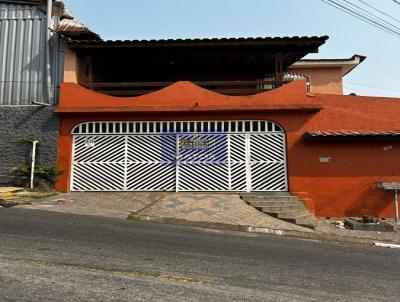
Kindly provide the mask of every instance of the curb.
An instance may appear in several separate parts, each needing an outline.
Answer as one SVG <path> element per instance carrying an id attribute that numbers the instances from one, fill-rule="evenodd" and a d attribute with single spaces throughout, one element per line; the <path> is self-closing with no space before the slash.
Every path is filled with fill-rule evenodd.
<path id="1" fill-rule="evenodd" d="M 316 231 L 309 233 L 289 230 L 271 229 L 272 228 L 255 227 L 244 225 L 238 225 L 219 223 L 212 222 L 192 221 L 184 219 L 143 215 L 139 215 L 132 213 L 135 219 L 142 221 L 154 222 L 161 223 L 185 226 L 232 231 L 244 232 L 251 233 L 268 234 L 298 238 L 325 241 L 332 241 L 346 243 L 373 245 L 378 240 L 374 239 L 353 237 L 321 233 Z M 390 241 L 386 240 L 384 241 L 392 243 L 397 241 Z"/>

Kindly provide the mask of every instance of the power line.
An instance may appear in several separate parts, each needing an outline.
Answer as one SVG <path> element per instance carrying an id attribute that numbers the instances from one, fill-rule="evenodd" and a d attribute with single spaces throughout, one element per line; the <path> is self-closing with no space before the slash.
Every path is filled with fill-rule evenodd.
<path id="1" fill-rule="evenodd" d="M 394 17 L 379 9 L 377 9 L 377 8 L 362 0 L 359 0 L 360 2 L 376 11 L 377 11 L 386 16 L 400 23 L 400 20 Z M 396 2 L 399 4 L 400 4 L 400 2 Z"/>
<path id="2" fill-rule="evenodd" d="M 400 37 L 400 31 L 398 31 L 394 28 L 388 26 L 379 21 L 368 16 L 347 6 L 343 3 L 332 0 L 320 0 L 327 4 L 334 7 L 355 17 L 380 29 L 397 37 Z M 376 16 L 371 13 L 368 13 L 374 16 L 377 18 Z M 390 25 L 394 27 L 396 26 Z"/>
<path id="3" fill-rule="evenodd" d="M 395 92 L 400 92 L 400 89 L 395 89 L 384 87 L 369 84 L 354 82 L 345 80 L 342 76 L 342 82 L 346 87 L 346 85 L 367 87 L 370 88 L 383 90 Z M 331 81 L 337 81 L 337 77 L 327 76 L 319 75 L 315 78 Z M 311 76 L 311 86 L 313 86 L 313 79 Z"/>
<path id="4" fill-rule="evenodd" d="M 355 7 L 360 10 L 365 12 L 369 15 L 370 15 L 375 18 L 385 23 L 389 26 L 392 27 L 397 30 L 400 30 L 400 28 L 397 26 L 376 15 L 375 15 L 367 10 L 361 7 L 346 0 L 342 0 L 345 2 Z M 360 1 L 362 0 L 358 0 Z"/>
<path id="5" fill-rule="evenodd" d="M 400 32 L 396 29 L 391 27 L 397 27 L 389 23 L 389 26 L 386 25 L 379 21 L 377 16 L 367 11 L 366 11 L 370 16 L 371 14 L 372 18 L 367 15 L 363 14 L 359 9 L 358 11 L 352 8 L 345 4 L 345 3 L 333 0 L 321 0 L 337 8 L 354 16 L 362 20 L 383 30 L 388 31 L 397 36 L 400 36 Z M 355 5 L 345 0 L 342 0 L 349 4 L 353 6 L 355 6 Z M 384 21 L 387 23 L 389 22 Z"/>
<path id="6" fill-rule="evenodd" d="M 381 87 L 372 85 L 356 83 L 354 82 L 347 82 L 348 84 L 353 85 L 367 87 L 371 88 L 384 90 L 396 92 L 400 92 L 400 89 L 393 89 Z"/>

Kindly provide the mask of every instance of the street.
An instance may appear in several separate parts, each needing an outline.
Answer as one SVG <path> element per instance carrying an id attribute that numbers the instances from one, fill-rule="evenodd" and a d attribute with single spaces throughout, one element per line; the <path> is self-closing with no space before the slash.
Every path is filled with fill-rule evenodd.
<path id="1" fill-rule="evenodd" d="M 400 250 L 366 246 L 304 240 L 276 236 L 218 231 L 92 216 L 86 216 L 52 212 L 11 208 L 0 210 L 0 301 L 400 301 Z"/>

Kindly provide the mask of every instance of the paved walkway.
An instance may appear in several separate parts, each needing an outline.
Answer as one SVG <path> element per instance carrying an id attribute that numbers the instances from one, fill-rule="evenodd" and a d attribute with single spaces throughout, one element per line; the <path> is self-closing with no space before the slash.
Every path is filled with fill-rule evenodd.
<path id="1" fill-rule="evenodd" d="M 212 194 L 190 193 L 120 192 L 74 192 L 61 194 L 48 198 L 32 200 L 32 204 L 18 206 L 25 208 L 69 213 L 112 217 L 119 218 L 127 218 L 128 214 L 133 213 L 137 215 L 157 218 L 178 219 L 193 222 L 213 223 L 258 228 L 265 228 L 273 230 L 290 231 L 312 233 L 312 230 L 279 220 L 258 211 L 241 200 L 238 194 Z"/>
<path id="2" fill-rule="evenodd" d="M 74 214 L 91 215 L 108 217 L 121 218 L 126 219 L 129 214 L 133 211 L 137 211 L 156 201 L 167 193 L 157 193 L 127 192 L 72 192 L 70 193 L 63 193 L 48 198 L 31 200 L 31 204 L 18 206 L 25 208 L 70 213 Z"/>
<path id="3" fill-rule="evenodd" d="M 169 193 L 155 203 L 135 213 L 136 215 L 140 216 L 159 217 L 185 220 L 193 222 L 215 223 L 231 225 L 244 226 L 255 228 L 265 228 L 275 230 L 304 232 L 312 234 L 312 230 L 274 218 L 255 209 L 241 200 L 238 194 L 221 194 L 215 193 L 211 194 L 193 193 Z"/>

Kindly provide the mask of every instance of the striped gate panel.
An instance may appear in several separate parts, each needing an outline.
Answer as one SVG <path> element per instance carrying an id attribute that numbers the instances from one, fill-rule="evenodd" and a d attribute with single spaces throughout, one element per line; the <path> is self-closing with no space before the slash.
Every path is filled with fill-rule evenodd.
<path id="1" fill-rule="evenodd" d="M 251 191 L 287 191 L 286 180 L 284 176 L 285 174 L 285 164 L 276 162 L 253 162 L 251 165 Z"/>
<path id="2" fill-rule="evenodd" d="M 123 136 L 111 136 L 91 135 L 86 136 L 75 136 L 74 162 L 124 162 L 125 158 L 124 159 L 125 137 Z"/>
<path id="3" fill-rule="evenodd" d="M 126 190 L 131 191 L 175 191 L 176 172 L 176 168 L 175 163 L 129 163 L 127 167 L 128 171 L 127 176 Z"/>
<path id="4" fill-rule="evenodd" d="M 125 158 L 124 156 L 125 142 L 125 136 L 106 136 L 91 135 L 87 136 L 78 136 L 74 137 L 74 158 L 72 182 L 72 190 L 79 191 L 117 191 L 124 190 Z"/>
<path id="5" fill-rule="evenodd" d="M 228 136 L 229 140 L 229 157 L 230 179 L 230 191 L 246 191 L 247 189 L 246 161 L 246 135 L 242 134 L 232 134 Z"/>
<path id="6" fill-rule="evenodd" d="M 229 190 L 228 150 L 227 145 L 228 140 L 226 134 L 183 134 L 178 136 L 178 178 L 177 191 L 225 191 Z"/>
<path id="7" fill-rule="evenodd" d="M 124 178 L 125 168 L 124 164 L 108 162 L 109 163 L 75 163 L 74 165 L 73 184 L 72 189 L 75 191 L 120 191 L 124 190 Z"/>
<path id="8" fill-rule="evenodd" d="M 127 167 L 126 190 L 133 191 L 175 191 L 176 171 L 175 155 L 176 153 L 176 135 L 136 135 L 127 137 Z"/>
<path id="9" fill-rule="evenodd" d="M 178 191 L 229 191 L 229 185 L 227 176 L 228 172 L 227 164 L 215 163 L 214 164 L 210 163 L 206 164 L 197 162 L 198 163 L 180 163 L 178 167 L 179 178 L 178 185 Z"/>
<path id="10" fill-rule="evenodd" d="M 251 135 L 249 144 L 250 150 L 251 187 L 251 191 L 286 191 L 287 189 L 285 153 L 285 137 L 283 133 L 273 133 L 269 134 L 255 134 Z"/>
<path id="11" fill-rule="evenodd" d="M 283 129 L 277 124 L 267 121 L 218 121 L 176 122 L 166 121 L 147 122 L 121 121 L 119 122 L 90 122 L 77 125 L 72 131 L 73 137 L 73 154 L 71 190 L 76 191 L 273 191 L 287 191 L 285 136 Z"/>
<path id="12" fill-rule="evenodd" d="M 164 163 L 169 163 L 175 161 L 176 148 L 176 139 L 175 135 L 164 134 L 166 135 L 133 135 L 127 136 L 127 158 L 128 162 L 141 163 L 157 162 Z"/>
<path id="13" fill-rule="evenodd" d="M 259 161 L 263 162 L 268 161 L 277 162 L 275 161 L 281 162 L 285 160 L 285 145 L 284 134 L 280 133 L 274 134 L 255 134 L 251 135 L 250 140 L 250 151 L 251 161 Z"/>

